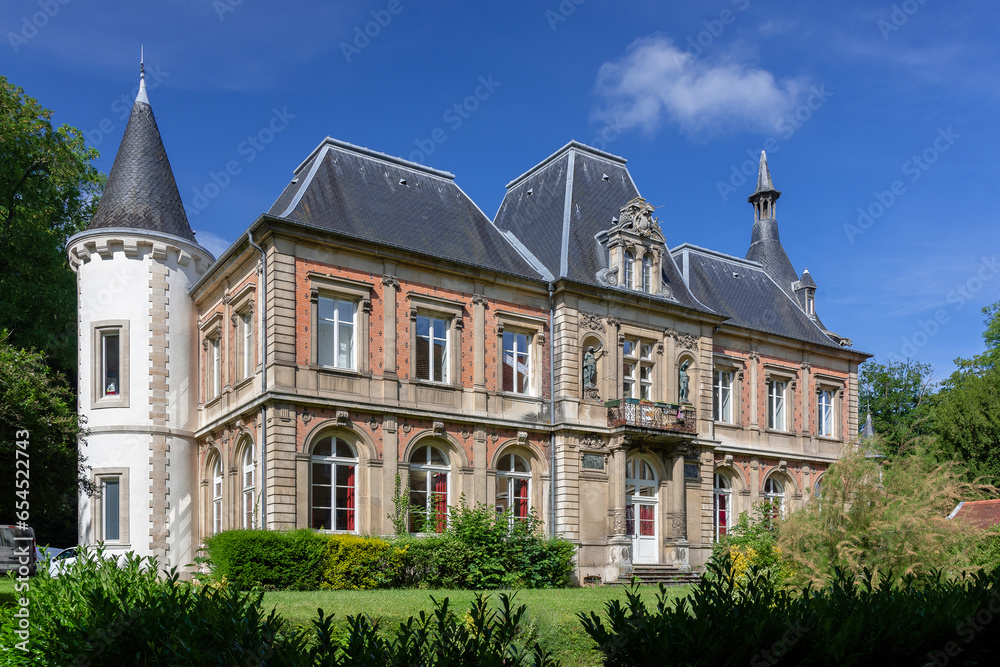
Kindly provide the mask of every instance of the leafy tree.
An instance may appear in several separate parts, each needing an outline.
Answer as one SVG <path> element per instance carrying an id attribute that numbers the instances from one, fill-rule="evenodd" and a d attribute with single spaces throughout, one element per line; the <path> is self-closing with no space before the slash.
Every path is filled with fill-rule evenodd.
<path id="1" fill-rule="evenodd" d="M 948 379 L 934 401 L 934 429 L 938 451 L 945 458 L 962 460 L 968 467 L 970 477 L 982 477 L 984 482 L 1000 486 L 1000 362 L 1000 301 L 984 308 L 986 330 L 983 335 L 986 348 L 984 352 L 970 359 L 956 359 L 957 370 Z"/>
<path id="2" fill-rule="evenodd" d="M 95 149 L 86 147 L 81 131 L 66 125 L 54 129 L 50 121 L 52 113 L 0 75 L 0 196 L 0 312 L 0 328 L 10 331 L 9 342 L 17 347 L 43 349 L 51 365 L 74 378 L 76 371 L 76 279 L 66 263 L 66 241 L 73 234 L 82 230 L 93 216 L 105 179 L 92 163 L 99 155 Z"/>
<path id="3" fill-rule="evenodd" d="M 852 447 L 824 474 L 819 495 L 783 522 L 779 534 L 778 545 L 785 557 L 791 560 L 801 582 L 823 583 L 839 568 L 856 577 L 873 576 L 876 584 L 880 574 L 898 578 L 909 574 L 920 575 L 940 569 L 952 575 L 975 566 L 972 549 L 977 531 L 959 522 L 947 520 L 947 516 L 960 501 L 973 499 L 996 490 L 965 481 L 963 466 L 954 462 L 939 463 L 923 449 L 890 460 L 867 457 L 864 451 Z"/>
<path id="4" fill-rule="evenodd" d="M 898 452 L 917 437 L 930 434 L 931 403 L 930 398 L 934 388 L 931 378 L 931 366 L 909 359 L 905 361 L 893 361 L 883 364 L 873 361 L 866 362 L 861 368 L 859 378 L 859 409 L 863 412 L 870 411 L 875 432 L 880 436 L 880 446 L 885 454 L 892 455 Z"/>
<path id="5" fill-rule="evenodd" d="M 79 487 L 90 493 L 93 487 L 86 477 L 82 458 L 77 447 L 78 438 L 84 435 L 81 419 L 73 408 L 74 396 L 63 380 L 47 367 L 42 354 L 16 348 L 7 342 L 7 334 L 0 331 L 0 490 L 0 516 L 9 521 L 16 517 L 17 503 L 27 500 L 30 517 L 28 523 L 34 527 L 39 544 L 69 545 L 77 542 L 77 495 Z M 29 478 L 26 494 L 14 484 L 18 469 L 23 471 L 26 464 Z M 23 448 L 18 448 L 17 441 L 28 442 Z M 22 491 L 22 498 L 15 494 Z"/>

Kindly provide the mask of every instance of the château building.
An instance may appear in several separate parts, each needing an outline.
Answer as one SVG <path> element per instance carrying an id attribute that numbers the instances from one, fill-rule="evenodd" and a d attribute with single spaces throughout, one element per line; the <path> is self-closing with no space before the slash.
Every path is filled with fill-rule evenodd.
<path id="1" fill-rule="evenodd" d="M 668 239 L 621 158 L 572 141 L 509 183 L 498 213 L 492 221 L 461 189 L 451 174 L 327 137 L 306 157 L 270 207 L 217 259 L 199 245 L 190 226 L 142 83 L 98 210 L 89 228 L 70 239 L 67 252 L 79 286 L 79 403 L 91 433 L 82 449 L 101 494 L 80 497 L 80 541 L 159 557 L 163 564 L 185 568 L 207 535 L 230 528 L 293 528 L 368 534 L 392 534 L 398 478 L 409 491 L 408 529 L 417 534 L 440 531 L 460 499 L 506 510 L 514 522 L 535 511 L 547 529 L 577 543 L 578 578 L 614 579 L 640 565 L 686 569 L 704 564 L 714 541 L 752 504 L 771 497 L 787 512 L 807 502 L 857 427 L 857 368 L 868 356 L 826 327 L 817 314 L 816 281 L 794 269 L 779 240 L 775 190 L 763 152 L 747 222 L 752 240 L 744 258 Z"/>

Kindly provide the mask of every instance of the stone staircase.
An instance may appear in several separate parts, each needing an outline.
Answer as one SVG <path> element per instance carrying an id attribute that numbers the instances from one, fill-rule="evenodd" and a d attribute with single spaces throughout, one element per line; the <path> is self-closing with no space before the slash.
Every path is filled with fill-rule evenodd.
<path id="1" fill-rule="evenodd" d="M 700 571 L 686 571 L 670 565 L 654 564 L 635 564 L 633 568 L 632 577 L 621 577 L 615 582 L 610 583 L 621 585 L 630 585 L 634 576 L 641 585 L 657 585 L 661 583 L 667 586 L 692 584 L 697 584 L 702 576 Z"/>

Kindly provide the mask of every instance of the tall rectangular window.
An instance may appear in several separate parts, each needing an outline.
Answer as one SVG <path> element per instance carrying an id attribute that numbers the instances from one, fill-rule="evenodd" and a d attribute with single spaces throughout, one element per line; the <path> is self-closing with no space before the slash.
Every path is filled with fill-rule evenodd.
<path id="1" fill-rule="evenodd" d="M 240 365 L 240 379 L 245 379 L 251 376 L 253 371 L 253 325 L 252 312 L 248 312 L 240 316 Z"/>
<path id="2" fill-rule="evenodd" d="M 826 390 L 821 390 L 818 395 L 818 407 L 817 414 L 819 435 L 824 436 L 833 437 L 834 433 L 833 402 L 833 392 Z"/>
<path id="3" fill-rule="evenodd" d="M 221 391 L 221 339 L 217 337 L 210 341 L 211 367 L 211 395 L 213 398 L 220 395 Z"/>
<path id="4" fill-rule="evenodd" d="M 448 382 L 448 340 L 449 322 L 444 319 L 418 315 L 416 319 L 416 378 L 439 382 Z"/>
<path id="5" fill-rule="evenodd" d="M 623 398 L 633 398 L 652 401 L 654 390 L 653 383 L 654 371 L 653 348 L 651 344 L 637 340 L 627 340 L 623 341 L 623 373 L 622 384 Z"/>
<path id="6" fill-rule="evenodd" d="M 335 298 L 321 297 L 318 300 L 318 328 L 317 335 L 318 353 L 317 357 L 319 365 L 352 370 L 356 368 L 354 339 L 356 303 Z"/>
<path id="7" fill-rule="evenodd" d="M 120 523 L 120 481 L 116 478 L 112 479 L 108 478 L 102 481 L 103 501 L 103 536 L 105 542 L 117 542 L 121 540 Z"/>
<path id="8" fill-rule="evenodd" d="M 120 337 L 117 331 L 102 333 L 101 338 L 102 368 L 102 378 L 103 396 L 116 396 L 121 393 L 120 376 Z"/>
<path id="9" fill-rule="evenodd" d="M 787 430 L 785 403 L 786 382 L 780 381 L 772 380 L 768 382 L 768 399 L 767 408 L 768 428 L 776 430 Z"/>
<path id="10" fill-rule="evenodd" d="M 528 394 L 530 390 L 530 355 L 529 351 L 530 335 L 522 333 L 510 332 L 504 332 L 502 340 L 502 353 L 503 357 L 502 372 L 502 390 L 520 394 Z"/>
<path id="11" fill-rule="evenodd" d="M 713 391 L 713 416 L 715 421 L 720 422 L 733 423 L 732 389 L 733 373 L 730 371 L 720 370 L 716 370 L 714 374 Z"/>

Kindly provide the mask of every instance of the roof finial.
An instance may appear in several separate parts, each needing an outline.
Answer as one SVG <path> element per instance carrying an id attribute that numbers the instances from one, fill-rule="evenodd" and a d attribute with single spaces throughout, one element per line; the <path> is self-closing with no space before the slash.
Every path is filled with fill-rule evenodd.
<path id="1" fill-rule="evenodd" d="M 772 183 L 767 162 L 766 154 L 764 150 L 762 150 L 760 159 L 757 185 L 755 193 L 770 191 L 774 191 L 773 183 Z"/>
<path id="2" fill-rule="evenodd" d="M 141 103 L 149 104 L 148 96 L 147 96 L 144 77 L 144 46 L 141 44 L 140 59 L 140 83 L 138 93 L 135 102 L 136 104 Z"/>

